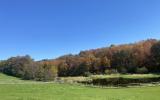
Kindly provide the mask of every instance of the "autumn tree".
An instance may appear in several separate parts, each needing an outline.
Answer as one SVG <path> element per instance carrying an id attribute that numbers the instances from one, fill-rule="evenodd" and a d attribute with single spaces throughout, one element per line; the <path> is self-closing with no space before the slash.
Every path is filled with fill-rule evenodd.
<path id="1" fill-rule="evenodd" d="M 160 41 L 158 42 L 152 46 L 151 51 L 151 55 L 152 55 L 155 66 L 156 67 L 154 67 L 151 69 L 155 71 L 153 72 L 159 72 L 160 70 Z"/>

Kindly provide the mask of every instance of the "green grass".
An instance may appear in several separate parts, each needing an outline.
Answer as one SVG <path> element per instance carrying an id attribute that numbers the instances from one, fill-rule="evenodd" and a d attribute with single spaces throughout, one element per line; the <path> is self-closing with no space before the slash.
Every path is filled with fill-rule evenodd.
<path id="1" fill-rule="evenodd" d="M 40 83 L 44 83 L 46 82 L 42 82 L 27 80 L 22 80 L 16 77 L 10 76 L 0 73 L 0 84 L 35 84 Z"/>
<path id="2" fill-rule="evenodd" d="M 21 80 L 17 78 L 9 76 L 3 75 L 5 74 L 0 74 L 0 100 L 160 100 L 160 86 L 150 87 L 144 87 L 124 88 L 97 88 L 89 87 L 74 85 L 65 84 L 51 83 L 44 83 L 40 82 L 28 81 Z"/>

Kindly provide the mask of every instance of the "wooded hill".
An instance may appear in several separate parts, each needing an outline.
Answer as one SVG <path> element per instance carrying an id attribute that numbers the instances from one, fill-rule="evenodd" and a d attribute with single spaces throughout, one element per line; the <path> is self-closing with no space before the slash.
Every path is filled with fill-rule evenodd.
<path id="1" fill-rule="evenodd" d="M 160 41 L 153 39 L 149 39 L 147 40 L 138 42 L 130 44 L 116 45 L 112 45 L 109 47 L 102 48 L 83 51 L 76 55 L 68 54 L 70 55 L 65 55 L 53 60 L 44 60 L 36 62 L 29 56 L 24 56 L 12 57 L 7 60 L 3 61 L 0 62 L 0 68 L 1 72 L 26 79 L 45 80 L 50 80 L 54 79 L 55 76 L 82 76 L 80 75 L 87 76 L 93 74 L 103 74 L 120 73 L 124 74 L 129 73 L 136 73 L 140 74 L 145 73 L 159 73 L 160 71 Z"/>
<path id="2" fill-rule="evenodd" d="M 57 59 L 53 61 L 58 68 L 59 70 L 58 74 L 61 76 L 73 76 L 78 75 L 97 74 L 101 74 L 120 73 L 147 73 L 151 72 L 154 73 L 158 73 L 160 70 L 160 42 L 154 39 L 147 39 L 149 40 L 141 41 L 136 43 L 119 45 L 112 45 L 109 47 L 96 49 L 84 51 L 82 51 L 77 55 L 68 55 L 62 56 Z"/>

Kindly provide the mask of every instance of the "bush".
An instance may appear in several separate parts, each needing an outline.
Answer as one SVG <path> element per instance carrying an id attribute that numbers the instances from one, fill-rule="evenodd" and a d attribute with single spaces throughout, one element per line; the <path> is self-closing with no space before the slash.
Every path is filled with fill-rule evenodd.
<path id="1" fill-rule="evenodd" d="M 112 74 L 112 71 L 110 69 L 106 69 L 105 72 L 105 74 Z"/>
<path id="2" fill-rule="evenodd" d="M 88 77 L 92 75 L 93 74 L 89 72 L 85 72 L 84 75 L 86 77 Z"/>
<path id="3" fill-rule="evenodd" d="M 160 82 L 160 77 L 146 78 L 129 78 L 118 77 L 114 78 L 97 78 L 93 79 L 91 83 L 89 84 L 104 86 L 113 86 L 111 85 L 116 86 L 125 86 L 130 85 L 134 83 L 134 84 L 137 83 L 137 84 L 142 83 L 147 83 L 156 82 Z"/>
<path id="4" fill-rule="evenodd" d="M 148 73 L 148 69 L 145 67 L 141 67 L 143 68 L 137 68 L 136 73 L 141 74 L 147 74 Z"/>
<path id="5" fill-rule="evenodd" d="M 107 75 L 112 74 L 117 74 L 118 73 L 116 69 L 107 69 L 106 71 L 105 69 L 105 74 L 109 74 Z"/>
<path id="6" fill-rule="evenodd" d="M 119 67 L 118 70 L 119 73 L 126 74 L 127 73 L 127 69 L 124 67 Z"/>

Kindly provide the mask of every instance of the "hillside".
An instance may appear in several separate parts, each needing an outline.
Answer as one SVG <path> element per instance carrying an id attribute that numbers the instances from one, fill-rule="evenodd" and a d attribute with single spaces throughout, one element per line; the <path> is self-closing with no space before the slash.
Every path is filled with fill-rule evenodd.
<path id="1" fill-rule="evenodd" d="M 68 55 L 62 56 L 54 60 L 50 61 L 50 63 L 52 63 L 56 66 L 57 66 L 59 70 L 58 73 L 59 76 L 77 76 L 81 75 L 98 74 L 103 74 L 120 73 L 124 74 L 129 73 L 146 74 L 144 73 L 159 73 L 160 71 L 160 65 L 159 61 L 160 53 L 160 42 L 157 40 L 153 39 L 150 39 L 142 41 L 139 42 L 126 44 L 118 45 L 112 45 L 109 47 L 94 49 L 83 51 L 76 55 Z"/>
<path id="2" fill-rule="evenodd" d="M 101 74 L 146 74 L 153 73 L 155 74 L 160 73 L 160 41 L 153 39 L 150 39 L 146 40 L 134 43 L 118 45 L 112 45 L 109 47 L 102 48 L 85 51 L 81 51 L 79 54 L 75 55 L 65 55 L 53 60 L 34 61 L 29 55 L 23 56 L 12 57 L 6 60 L 2 61 L 0 61 L 0 71 L 6 74 L 24 79 L 25 80 L 32 80 L 45 81 L 54 80 L 57 76 L 61 77 L 66 76 L 87 76 Z"/>
<path id="3" fill-rule="evenodd" d="M 19 78 L 11 76 L 10 76 L 0 73 L 0 84 L 33 84 L 36 83 L 34 84 L 41 83 L 43 82 L 32 81 L 30 80 L 23 80 Z"/>

